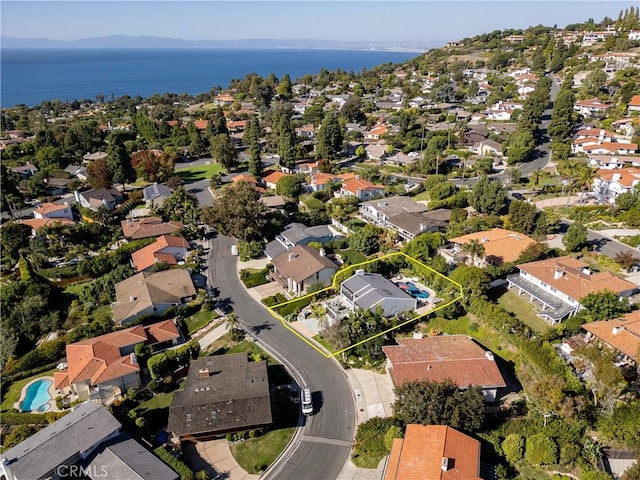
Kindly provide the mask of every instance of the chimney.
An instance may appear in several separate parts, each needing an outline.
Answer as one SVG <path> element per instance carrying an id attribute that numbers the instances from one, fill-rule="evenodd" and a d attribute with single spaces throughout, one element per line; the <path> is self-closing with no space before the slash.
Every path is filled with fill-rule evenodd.
<path id="1" fill-rule="evenodd" d="M 200 368 L 198 372 L 198 378 L 208 378 L 210 373 L 209 369 L 207 368 Z"/>
<path id="2" fill-rule="evenodd" d="M 556 265 L 556 268 L 554 274 L 554 278 L 555 280 L 559 279 L 564 275 L 564 271 L 558 267 Z"/>
<path id="3" fill-rule="evenodd" d="M 422 232 L 426 230 L 426 225 L 422 223 L 420 223 L 419 226 L 420 232 Z"/>
<path id="4" fill-rule="evenodd" d="M 489 351 L 485 351 L 485 356 L 488 360 L 493 361 L 495 357 L 494 356 L 493 352 Z"/>
<path id="5" fill-rule="evenodd" d="M 364 275 L 365 273 L 364 269 L 360 269 L 356 270 L 356 275 Z"/>
<path id="6" fill-rule="evenodd" d="M 297 257 L 296 253 L 292 252 L 291 251 L 288 255 L 288 261 L 291 261 Z"/>
<path id="7" fill-rule="evenodd" d="M 620 180 L 621 176 L 619 173 L 614 173 L 612 177 L 612 181 L 616 181 Z"/>
<path id="8" fill-rule="evenodd" d="M 616 335 L 620 333 L 625 330 L 625 327 L 623 326 L 615 326 L 617 327 L 613 327 L 612 332 L 613 335 Z"/>
<path id="9" fill-rule="evenodd" d="M 416 332 L 413 332 L 413 339 L 422 339 L 423 337 L 423 336 L 422 332 L 418 331 L 414 331 Z"/>
<path id="10" fill-rule="evenodd" d="M 320 248 L 319 251 L 319 253 L 321 257 L 325 257 L 326 253 L 324 248 Z"/>
<path id="11" fill-rule="evenodd" d="M 136 300 L 136 297 L 132 295 L 130 297 L 130 301 L 132 302 Z"/>
<path id="12" fill-rule="evenodd" d="M 482 239 L 482 243 L 487 243 L 489 241 L 488 237 L 483 237 Z"/>
<path id="13" fill-rule="evenodd" d="M 137 365 L 138 364 L 136 354 L 133 352 L 129 354 L 131 364 L 133 365 Z"/>
<path id="14" fill-rule="evenodd" d="M 447 457 L 442 457 L 441 466 L 442 471 L 448 471 L 450 467 L 450 459 Z"/>

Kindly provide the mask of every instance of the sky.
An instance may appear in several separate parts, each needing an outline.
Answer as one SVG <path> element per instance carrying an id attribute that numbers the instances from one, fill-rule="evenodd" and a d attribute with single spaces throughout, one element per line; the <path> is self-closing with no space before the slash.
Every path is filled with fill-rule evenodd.
<path id="1" fill-rule="evenodd" d="M 76 1 L 36 0 L 2 1 L 0 5 L 2 35 L 24 38 L 45 38 L 67 40 L 114 35 L 147 35 L 196 40 L 222 40 L 256 38 L 283 39 L 326 39 L 348 41 L 431 43 L 452 41 L 498 29 L 525 28 L 532 25 L 563 26 L 570 23 L 581 23 L 590 18 L 599 21 L 606 16 L 615 19 L 620 11 L 638 3 L 633 1 L 599 0 L 539 0 L 534 2 L 517 0 L 483 1 L 443 0 L 439 1 L 425 0 L 408 2 L 387 0 L 295 1 L 251 1 L 247 0 L 221 1 L 157 1 L 111 1 L 80 0 Z"/>

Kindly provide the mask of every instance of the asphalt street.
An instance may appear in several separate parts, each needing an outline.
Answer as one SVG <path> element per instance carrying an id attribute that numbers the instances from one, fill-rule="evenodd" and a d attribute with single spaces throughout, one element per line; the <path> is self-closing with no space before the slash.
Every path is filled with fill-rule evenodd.
<path id="1" fill-rule="evenodd" d="M 220 289 L 220 298 L 228 300 L 240 319 L 240 324 L 258 344 L 266 346 L 287 368 L 299 385 L 303 385 L 311 389 L 314 403 L 314 415 L 304 418 L 302 436 L 269 471 L 263 478 L 267 479 L 324 480 L 337 478 L 349 456 L 355 432 L 355 398 L 343 370 L 335 360 L 326 358 L 301 340 L 270 315 L 266 308 L 251 297 L 238 278 L 236 267 L 236 257 L 231 255 L 231 246 L 236 242 L 229 237 L 219 236 L 210 240 L 211 249 L 209 257 L 208 275 L 211 285 Z"/>

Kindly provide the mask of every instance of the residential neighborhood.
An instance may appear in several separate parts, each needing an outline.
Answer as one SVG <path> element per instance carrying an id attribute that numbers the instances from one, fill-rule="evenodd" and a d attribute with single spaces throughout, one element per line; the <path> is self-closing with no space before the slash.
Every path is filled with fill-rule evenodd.
<path id="1" fill-rule="evenodd" d="M 42 478 L 247 479 L 251 478 L 428 479 L 636 479 L 640 468 L 640 44 L 638 7 L 611 18 L 566 26 L 507 29 L 456 40 L 400 64 L 389 63 L 360 73 L 326 70 L 300 78 L 248 75 L 207 93 L 101 98 L 1 109 L 2 225 L 1 413 L 2 473 L 7 480 Z"/>

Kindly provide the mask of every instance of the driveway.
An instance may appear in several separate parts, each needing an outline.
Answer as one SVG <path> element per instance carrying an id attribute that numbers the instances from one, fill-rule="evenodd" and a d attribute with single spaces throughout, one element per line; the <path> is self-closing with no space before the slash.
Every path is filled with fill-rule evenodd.
<path id="1" fill-rule="evenodd" d="M 218 439 L 209 441 L 193 443 L 187 441 L 183 445 L 183 454 L 190 467 L 196 472 L 202 470 L 206 471 L 212 479 L 216 479 L 219 474 L 221 478 L 232 480 L 257 480 L 260 476 L 250 474 L 241 468 L 234 459 L 230 451 L 229 445 L 226 439 Z"/>
<path id="2" fill-rule="evenodd" d="M 260 301 L 264 298 L 275 295 L 278 293 L 284 293 L 285 289 L 278 281 L 273 281 L 266 284 L 261 285 L 248 289 L 247 291 L 252 297 L 258 301 Z"/>

